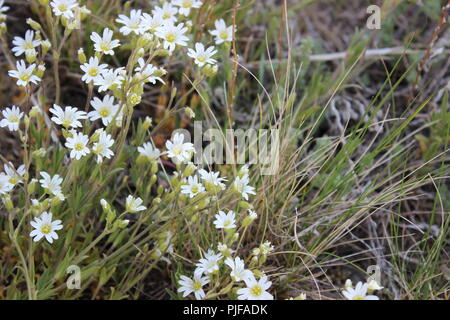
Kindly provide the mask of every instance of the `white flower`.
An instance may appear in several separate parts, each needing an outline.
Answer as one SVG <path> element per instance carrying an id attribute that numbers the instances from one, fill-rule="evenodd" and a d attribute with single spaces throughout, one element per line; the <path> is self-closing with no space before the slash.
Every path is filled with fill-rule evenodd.
<path id="1" fill-rule="evenodd" d="M 73 18 L 74 14 L 72 10 L 78 6 L 78 4 L 76 0 L 51 0 L 53 1 L 49 4 L 53 7 L 53 11 L 56 17 L 57 16 L 62 16 L 66 18 L 67 19 Z"/>
<path id="2" fill-rule="evenodd" d="M 181 186 L 181 193 L 190 195 L 189 196 L 189 198 L 192 198 L 201 193 L 205 191 L 205 189 L 202 184 L 198 182 L 198 180 L 197 176 L 191 177 L 193 176 L 189 176 L 188 179 L 187 184 Z"/>
<path id="3" fill-rule="evenodd" d="M 4 167 L 5 172 L 9 179 L 9 182 L 13 185 L 15 185 L 21 183 L 26 172 L 25 167 L 25 165 L 22 165 L 17 168 L 17 170 L 15 169 L 13 164 L 9 161 L 7 165 L 6 163 Z"/>
<path id="4" fill-rule="evenodd" d="M 233 27 L 231 26 L 227 27 L 224 20 L 220 19 L 215 21 L 215 30 L 210 30 L 210 34 L 216 37 L 216 45 L 218 45 L 224 42 L 228 42 L 233 40 Z"/>
<path id="5" fill-rule="evenodd" d="M 248 210 L 248 218 L 252 220 L 258 219 L 257 218 L 258 216 L 256 211 L 249 209 Z"/>
<path id="6" fill-rule="evenodd" d="M 222 258 L 223 257 L 221 253 L 215 254 L 215 252 L 214 251 L 210 249 L 205 255 L 206 256 L 198 261 L 200 262 L 196 264 L 197 267 L 194 272 L 195 275 L 200 277 L 201 275 L 206 274 L 206 275 L 217 272 L 219 269 L 219 262 Z"/>
<path id="7" fill-rule="evenodd" d="M 21 60 L 16 62 L 16 70 L 9 70 L 8 73 L 9 76 L 18 79 L 17 81 L 17 85 L 26 87 L 30 82 L 36 84 L 41 80 L 38 76 L 34 75 L 33 76 L 34 69 L 35 71 L 36 65 L 32 64 L 28 67 L 27 68 L 24 60 Z"/>
<path id="8" fill-rule="evenodd" d="M 159 150 L 160 149 L 155 148 L 151 142 L 146 142 L 142 147 L 138 147 L 138 151 L 140 154 L 140 156 L 144 157 L 151 161 L 157 160 L 160 157 L 161 153 Z"/>
<path id="9" fill-rule="evenodd" d="M 209 186 L 218 187 L 223 190 L 226 188 L 225 184 L 221 182 L 227 180 L 224 178 L 219 177 L 220 173 L 221 172 L 212 172 L 214 171 L 209 172 L 203 169 L 199 170 L 199 171 L 202 181 L 203 179 L 207 187 Z"/>
<path id="10" fill-rule="evenodd" d="M 238 176 L 242 177 L 241 178 L 249 174 L 249 168 L 248 164 L 244 164 L 246 165 L 243 165 L 240 169 L 238 173 Z"/>
<path id="11" fill-rule="evenodd" d="M 367 283 L 367 289 L 369 293 L 374 291 L 376 290 L 380 290 L 384 288 L 374 279 L 369 279 L 369 281 Z"/>
<path id="12" fill-rule="evenodd" d="M 108 126 L 108 125 L 114 118 L 119 116 L 119 104 L 114 104 L 114 96 L 105 95 L 102 100 L 96 97 L 90 102 L 95 111 L 88 112 L 88 116 L 92 122 L 98 119 L 101 119 L 104 126 Z"/>
<path id="13" fill-rule="evenodd" d="M 205 46 L 201 43 L 196 43 L 195 46 L 195 50 L 189 48 L 188 51 L 188 56 L 194 59 L 195 65 L 196 63 L 199 67 L 203 67 L 206 64 L 214 64 L 218 61 L 212 58 L 217 52 L 213 46 L 208 47 L 205 51 Z"/>
<path id="14" fill-rule="evenodd" d="M 94 32 L 91 34 L 90 38 L 94 43 L 94 47 L 95 51 L 103 53 L 107 55 L 114 55 L 114 51 L 113 49 L 121 45 L 119 40 L 113 40 L 112 41 L 113 31 L 107 28 L 106 27 L 103 31 L 103 36 L 101 37 L 98 33 Z"/>
<path id="15" fill-rule="evenodd" d="M 140 211 L 143 211 L 147 209 L 146 207 L 141 205 L 143 202 L 143 200 L 142 199 L 138 197 L 136 198 L 131 195 L 129 195 L 126 199 L 126 211 L 132 213 L 136 213 Z"/>
<path id="16" fill-rule="evenodd" d="M 193 279 L 187 277 L 182 275 L 178 283 L 181 286 L 178 288 L 178 292 L 183 293 L 183 297 L 185 297 L 192 293 L 194 293 L 195 297 L 197 300 L 201 300 L 205 298 L 205 293 L 203 289 L 202 290 L 203 286 L 209 283 L 209 281 L 208 277 L 203 277 L 198 275 L 194 275 Z"/>
<path id="17" fill-rule="evenodd" d="M 355 288 L 348 287 L 341 293 L 349 300 L 378 300 L 380 299 L 376 296 L 372 295 L 367 296 L 367 292 L 368 286 L 366 283 L 364 285 L 362 282 L 358 282 Z"/>
<path id="18" fill-rule="evenodd" d="M 176 14 L 178 13 L 178 9 L 168 2 L 165 2 L 162 7 L 156 6 L 154 8 L 151 13 L 155 16 L 161 16 L 165 23 L 172 23 L 176 22 Z"/>
<path id="19" fill-rule="evenodd" d="M 130 18 L 125 15 L 121 14 L 116 20 L 116 22 L 117 22 L 124 25 L 124 26 L 120 28 L 120 32 L 124 35 L 126 36 L 133 32 L 138 35 L 143 33 L 144 32 L 142 28 L 141 22 L 142 16 L 142 11 L 140 10 L 131 10 L 130 14 Z"/>
<path id="20" fill-rule="evenodd" d="M 171 23 L 167 24 L 157 28 L 156 35 L 160 38 L 164 40 L 163 47 L 171 52 L 175 50 L 176 45 L 184 46 L 188 45 L 186 41 L 190 39 L 184 35 L 189 28 L 185 27 L 183 23 L 175 25 Z"/>
<path id="21" fill-rule="evenodd" d="M 156 32 L 156 29 L 164 24 L 165 22 L 161 14 L 156 14 L 150 15 L 147 13 L 143 13 L 142 16 L 142 22 L 141 20 L 142 29 L 147 32 L 148 31 L 152 33 Z"/>
<path id="22" fill-rule="evenodd" d="M 172 4 L 180 7 L 179 10 L 179 14 L 181 14 L 185 16 L 189 16 L 191 8 L 199 8 L 202 6 L 202 2 L 197 0 L 173 0 Z"/>
<path id="23" fill-rule="evenodd" d="M 13 41 L 12 42 L 15 47 L 12 48 L 12 52 L 14 52 L 15 56 L 19 56 L 26 52 L 30 50 L 34 50 L 34 48 L 40 45 L 40 40 L 34 40 L 34 31 L 30 30 L 27 30 L 25 34 L 25 38 L 18 37 L 14 37 Z"/>
<path id="24" fill-rule="evenodd" d="M 87 119 L 86 112 L 80 111 L 76 108 L 67 105 L 64 110 L 58 105 L 54 104 L 53 108 L 49 110 L 55 116 L 50 119 L 57 124 L 66 127 L 64 128 L 74 127 L 72 128 L 82 127 L 80 120 Z"/>
<path id="25" fill-rule="evenodd" d="M 9 180 L 10 180 L 9 177 L 2 172 L 1 174 L 0 172 L 0 195 L 2 195 L 6 194 L 12 190 L 14 186 L 15 185 L 11 184 Z"/>
<path id="26" fill-rule="evenodd" d="M 263 255 L 267 255 L 272 251 L 274 250 L 274 246 L 268 241 L 267 241 L 260 245 L 260 253 Z"/>
<path id="27" fill-rule="evenodd" d="M 9 10 L 9 7 L 8 6 L 4 6 L 4 0 L 0 0 L 0 13 L 3 13 Z"/>
<path id="28" fill-rule="evenodd" d="M 79 67 L 86 73 L 82 76 L 82 80 L 87 83 L 98 81 L 98 79 L 103 72 L 107 67 L 107 65 L 105 64 L 99 64 L 99 61 L 97 57 L 91 57 L 88 63 L 85 63 Z"/>
<path id="29" fill-rule="evenodd" d="M 34 215 L 39 215 L 46 210 L 46 206 L 44 203 L 40 202 L 36 199 L 31 199 L 31 209 Z"/>
<path id="30" fill-rule="evenodd" d="M 42 188 L 44 188 L 47 192 L 56 196 L 60 196 L 62 195 L 61 190 L 61 185 L 63 181 L 63 179 L 57 174 L 52 177 L 48 173 L 44 172 L 40 172 L 40 174 L 43 179 L 39 180 L 40 183 Z"/>
<path id="31" fill-rule="evenodd" d="M 175 133 L 173 137 L 172 141 L 166 141 L 166 147 L 168 156 L 176 161 L 181 162 L 189 161 L 193 153 L 195 153 L 194 145 L 191 143 L 184 143 L 184 136 L 179 133 Z"/>
<path id="32" fill-rule="evenodd" d="M 0 120 L 0 127 L 7 127 L 11 131 L 16 131 L 18 130 L 20 121 L 24 114 L 25 113 L 21 112 L 19 108 L 15 106 L 12 106 L 12 108 L 4 108 L 6 109 L 2 111 L 2 113 L 5 119 Z"/>
<path id="33" fill-rule="evenodd" d="M 33 221 L 29 222 L 34 229 L 29 235 L 34 238 L 32 241 L 37 242 L 44 237 L 49 243 L 53 243 L 53 239 L 58 239 L 58 234 L 54 231 L 61 230 L 63 227 L 60 220 L 52 221 L 52 213 L 43 212 L 39 217 L 35 217 Z"/>
<path id="34" fill-rule="evenodd" d="M 250 194 L 255 195 L 254 187 L 248 185 L 249 181 L 249 179 L 248 175 L 243 176 L 245 177 L 236 177 L 233 186 L 236 191 L 240 193 L 245 200 L 248 200 L 248 195 Z"/>
<path id="35" fill-rule="evenodd" d="M 246 269 L 245 270 L 245 265 L 243 260 L 241 258 L 237 257 L 233 260 L 232 258 L 228 258 L 225 260 L 225 264 L 230 267 L 231 271 L 230 275 L 234 281 L 238 281 L 236 282 L 242 281 L 253 275 L 251 271 Z"/>
<path id="36" fill-rule="evenodd" d="M 98 90 L 99 92 L 103 92 L 115 87 L 116 85 L 116 88 L 121 88 L 122 81 L 126 78 L 123 77 L 124 67 L 119 67 L 121 68 L 113 69 L 107 69 L 101 72 L 100 76 L 99 76 L 94 79 L 94 85 L 99 86 Z"/>
<path id="37" fill-rule="evenodd" d="M 146 64 L 145 60 L 143 58 L 139 58 L 138 61 L 139 67 L 136 67 L 135 70 L 136 72 L 140 72 L 142 78 L 147 82 L 151 82 L 149 83 L 155 84 L 157 80 L 163 83 L 165 82 L 161 79 L 161 78 L 154 75 L 154 73 L 159 69 L 151 64 Z"/>
<path id="38" fill-rule="evenodd" d="M 79 160 L 82 157 L 90 153 L 90 151 L 87 145 L 89 141 L 89 137 L 87 135 L 83 135 L 83 133 L 79 133 L 72 131 L 72 137 L 68 137 L 66 141 L 65 146 L 69 149 L 71 149 L 70 156 L 73 159 Z"/>
<path id="39" fill-rule="evenodd" d="M 269 293 L 266 290 L 270 287 L 272 283 L 268 280 L 266 276 L 261 277 L 258 281 L 252 273 L 250 276 L 244 279 L 247 287 L 246 288 L 242 288 L 237 291 L 239 301 L 240 300 L 273 300 L 273 296 Z"/>
<path id="40" fill-rule="evenodd" d="M 110 148 L 114 143 L 114 140 L 110 137 L 112 136 L 106 133 L 107 132 L 102 131 L 99 136 L 99 138 L 98 142 L 94 143 L 93 147 L 92 148 L 93 153 L 97 155 L 97 163 L 102 163 L 104 158 L 110 159 L 114 154 Z"/>
<path id="41" fill-rule="evenodd" d="M 346 280 L 344 285 L 345 289 L 352 288 L 353 288 L 353 284 L 351 279 L 348 279 Z"/>
<path id="42" fill-rule="evenodd" d="M 227 245 L 222 243 L 218 243 L 217 249 L 225 256 L 231 256 L 233 254 L 234 250 L 228 247 Z"/>
<path id="43" fill-rule="evenodd" d="M 215 216 L 216 220 L 212 223 L 216 226 L 217 229 L 232 229 L 236 228 L 235 212 L 234 214 L 234 212 L 230 210 L 227 214 L 223 211 L 219 211 Z"/>

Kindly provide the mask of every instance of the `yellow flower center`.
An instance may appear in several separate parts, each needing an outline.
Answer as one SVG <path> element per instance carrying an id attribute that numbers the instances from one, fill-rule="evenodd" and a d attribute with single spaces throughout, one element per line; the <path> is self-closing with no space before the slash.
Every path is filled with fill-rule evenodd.
<path id="1" fill-rule="evenodd" d="M 169 12 L 165 12 L 165 14 L 164 12 L 162 18 L 165 20 L 171 18 L 171 14 Z"/>
<path id="2" fill-rule="evenodd" d="M 80 151 L 84 149 L 84 145 L 81 143 L 76 143 L 74 147 L 74 148 L 76 151 Z"/>
<path id="3" fill-rule="evenodd" d="M 176 146 L 172 149 L 172 153 L 177 156 L 181 154 L 182 152 L 182 148 L 178 146 Z"/>
<path id="4" fill-rule="evenodd" d="M 262 294 L 263 290 L 259 285 L 257 285 L 253 286 L 250 290 L 251 294 L 254 296 L 260 296 Z"/>
<path id="5" fill-rule="evenodd" d="M 192 187 L 192 193 L 198 193 L 199 189 L 200 188 L 196 185 Z"/>
<path id="6" fill-rule="evenodd" d="M 182 7 L 185 8 L 190 8 L 192 5 L 193 4 L 191 0 L 186 0 L 182 3 Z"/>
<path id="7" fill-rule="evenodd" d="M 62 3 L 58 5 L 58 7 L 59 11 L 63 12 L 67 10 L 68 10 L 68 8 L 66 4 Z"/>
<path id="8" fill-rule="evenodd" d="M 109 43 L 103 43 L 100 45 L 100 49 L 103 51 L 109 51 L 110 49 L 110 48 L 108 44 Z"/>
<path id="9" fill-rule="evenodd" d="M 110 114 L 110 112 L 108 108 L 102 108 L 101 110 L 100 108 L 99 115 L 103 118 L 108 117 Z"/>
<path id="10" fill-rule="evenodd" d="M 364 297 L 360 295 L 355 295 L 357 296 L 354 296 L 353 300 L 364 300 Z"/>
<path id="11" fill-rule="evenodd" d="M 49 234 L 51 231 L 51 226 L 47 224 L 46 224 L 42 226 L 41 229 L 41 233 L 45 234 Z"/>
<path id="12" fill-rule="evenodd" d="M 224 225 L 225 226 L 230 226 L 231 225 L 231 221 L 229 220 L 225 220 Z"/>
<path id="13" fill-rule="evenodd" d="M 18 123 L 19 122 L 19 118 L 16 116 L 12 116 L 9 118 L 9 122 L 17 123 L 16 122 Z"/>
<path id="14" fill-rule="evenodd" d="M 194 281 L 193 283 L 193 287 L 194 291 L 200 290 L 202 287 L 201 283 L 199 282 L 201 281 Z"/>
<path id="15" fill-rule="evenodd" d="M 99 73 L 97 68 L 93 68 L 89 69 L 88 74 L 93 77 L 94 77 L 98 76 Z"/>
<path id="16" fill-rule="evenodd" d="M 176 35 L 173 33 L 169 33 L 168 35 L 167 33 L 166 40 L 166 41 L 171 42 L 175 42 L 176 38 Z"/>
<path id="17" fill-rule="evenodd" d="M 25 81 L 23 82 L 28 82 L 31 77 L 31 75 L 27 73 L 25 73 L 20 76 L 20 80 Z"/>
<path id="18" fill-rule="evenodd" d="M 34 49 L 34 47 L 32 43 L 33 42 L 26 42 L 24 48 L 25 50 L 29 50 Z"/>
<path id="19" fill-rule="evenodd" d="M 205 60 L 207 60 L 205 55 L 199 55 L 197 58 L 198 61 L 203 63 L 207 61 Z"/>
<path id="20" fill-rule="evenodd" d="M 225 31 L 221 31 L 219 35 L 219 37 L 223 40 L 227 40 L 228 38 L 228 32 L 224 30 Z"/>

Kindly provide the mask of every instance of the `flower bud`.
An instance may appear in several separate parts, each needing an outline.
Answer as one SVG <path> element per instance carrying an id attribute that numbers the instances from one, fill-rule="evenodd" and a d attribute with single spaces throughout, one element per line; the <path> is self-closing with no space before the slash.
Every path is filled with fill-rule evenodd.
<path id="1" fill-rule="evenodd" d="M 10 212 L 14 210 L 14 205 L 9 195 L 7 195 L 3 197 L 2 200 L 6 209 Z"/>
<path id="2" fill-rule="evenodd" d="M 195 171 L 198 168 L 191 162 L 189 162 L 186 167 L 184 171 L 183 172 L 183 177 L 188 177 L 192 175 Z"/>
<path id="3" fill-rule="evenodd" d="M 132 94 L 128 96 L 128 103 L 130 106 L 134 106 L 138 105 L 141 101 L 141 96 L 135 93 L 132 93 Z"/>
<path id="4" fill-rule="evenodd" d="M 43 158 L 46 156 L 46 152 L 45 148 L 40 148 L 40 149 L 33 151 L 32 155 L 34 156 L 32 157 Z"/>
<path id="5" fill-rule="evenodd" d="M 204 75 L 208 77 L 212 77 L 216 75 L 218 71 L 218 66 L 216 65 L 211 65 L 207 64 L 207 65 L 203 67 L 202 72 Z"/>
<path id="6" fill-rule="evenodd" d="M 45 56 L 47 54 L 51 47 L 51 45 L 50 41 L 46 39 L 46 40 L 41 41 L 42 55 L 43 56 Z"/>
<path id="7" fill-rule="evenodd" d="M 37 69 L 36 75 L 40 78 L 42 78 L 46 70 L 46 69 L 45 65 L 41 64 L 40 64 Z"/>
<path id="8" fill-rule="evenodd" d="M 86 63 L 87 59 L 85 54 L 83 48 L 80 48 L 78 51 L 78 59 L 80 63 L 81 64 L 82 64 Z"/>
<path id="9" fill-rule="evenodd" d="M 41 29 L 41 25 L 37 22 L 30 18 L 29 17 L 26 21 L 26 22 L 30 27 L 36 31 L 42 30 Z"/>
<path id="10" fill-rule="evenodd" d="M 167 57 L 169 55 L 169 51 L 165 49 L 159 49 L 155 51 L 155 56 L 163 57 Z"/>
<path id="11" fill-rule="evenodd" d="M 240 201 L 239 204 L 240 207 L 244 209 L 251 209 L 252 207 L 253 206 L 249 203 L 245 201 Z"/>
<path id="12" fill-rule="evenodd" d="M 26 61 L 31 64 L 36 61 L 37 53 L 38 52 L 34 49 L 29 49 L 28 51 L 27 49 L 25 53 L 26 57 Z"/>
<path id="13" fill-rule="evenodd" d="M 108 224 L 110 224 L 115 220 L 116 216 L 116 214 L 114 210 L 111 210 L 107 211 L 107 213 L 106 220 Z"/>
<path id="14" fill-rule="evenodd" d="M 29 182 L 27 192 L 28 190 L 28 194 L 33 194 L 35 192 L 36 186 L 38 180 L 37 179 L 33 179 Z"/>
<path id="15" fill-rule="evenodd" d="M 142 125 L 143 130 L 146 131 L 151 127 L 152 123 L 152 118 L 147 116 L 144 121 Z"/>
<path id="16" fill-rule="evenodd" d="M 185 110 L 185 114 L 191 119 L 195 118 L 195 113 L 190 107 L 186 107 Z"/>
<path id="17" fill-rule="evenodd" d="M 4 35 L 2 34 L 6 33 L 7 29 L 7 27 L 5 23 L 3 22 L 1 22 L 0 25 L 0 35 Z"/>
<path id="18" fill-rule="evenodd" d="M 119 220 L 117 221 L 118 225 L 119 228 L 123 229 L 127 227 L 130 221 L 125 219 L 126 220 Z"/>

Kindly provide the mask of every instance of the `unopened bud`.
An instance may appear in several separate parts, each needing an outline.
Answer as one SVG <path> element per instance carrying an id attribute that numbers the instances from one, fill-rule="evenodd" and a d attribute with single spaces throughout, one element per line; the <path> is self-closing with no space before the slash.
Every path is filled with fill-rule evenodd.
<path id="1" fill-rule="evenodd" d="M 80 63 L 81 64 L 82 64 L 86 63 L 87 59 L 85 54 L 83 48 L 80 48 L 78 51 L 78 59 Z"/>
<path id="2" fill-rule="evenodd" d="M 51 45 L 50 41 L 46 40 L 42 40 L 44 41 L 41 41 L 42 55 L 45 56 L 47 54 L 51 47 Z"/>
<path id="3" fill-rule="evenodd" d="M 203 66 L 202 72 L 205 76 L 210 77 L 212 77 L 216 75 L 218 71 L 218 66 L 216 65 L 211 65 L 207 64 L 204 68 Z"/>
<path id="4" fill-rule="evenodd" d="M 41 64 L 40 64 L 37 69 L 36 75 L 40 78 L 42 78 L 43 77 L 46 70 L 46 69 L 45 65 Z"/>
<path id="5" fill-rule="evenodd" d="M 26 61 L 31 64 L 36 61 L 37 53 L 38 52 L 34 49 L 29 49 L 28 51 L 27 49 L 25 53 L 26 57 Z"/>
<path id="6" fill-rule="evenodd" d="M 167 57 L 169 55 L 169 51 L 165 49 L 159 49 L 155 51 L 155 56 L 163 57 Z"/>
<path id="7" fill-rule="evenodd" d="M 153 122 L 152 118 L 147 116 L 144 121 L 142 125 L 143 130 L 147 131 L 152 125 L 152 120 Z"/>
<path id="8" fill-rule="evenodd" d="M 30 18 L 29 17 L 26 21 L 26 22 L 30 27 L 36 31 L 42 30 L 41 29 L 41 25 L 37 22 Z"/>

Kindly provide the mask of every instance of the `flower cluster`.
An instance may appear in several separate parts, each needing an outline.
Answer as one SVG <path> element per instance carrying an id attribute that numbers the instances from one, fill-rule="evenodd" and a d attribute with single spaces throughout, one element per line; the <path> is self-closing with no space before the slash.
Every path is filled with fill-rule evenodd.
<path id="1" fill-rule="evenodd" d="M 87 57 L 83 48 L 78 49 L 79 77 L 88 92 L 85 107 L 61 103 L 57 88 L 55 98 L 49 106 L 36 95 L 46 82 L 46 54 L 53 53 L 53 75 L 57 83 L 59 57 L 64 43 L 90 11 L 75 0 L 51 0 L 45 9 L 54 19 L 50 27 L 55 33 L 59 27 L 63 27 L 63 36 L 47 38 L 46 28 L 30 19 L 26 22 L 32 27 L 25 32 L 24 38 L 15 37 L 12 42 L 16 68 L 8 72 L 18 85 L 25 87 L 26 102 L 3 109 L 0 125 L 18 135 L 24 146 L 24 164 L 16 169 L 12 163 L 4 163 L 4 172 L 0 173 L 0 195 L 8 211 L 16 210 L 11 195 L 17 185 L 22 184 L 29 197 L 23 207 L 25 214 L 30 214 L 27 233 L 36 243 L 44 239 L 51 244 L 60 238 L 70 237 L 77 215 L 84 215 L 74 209 L 76 205 L 83 206 L 85 200 L 98 199 L 106 226 L 96 229 L 100 234 L 93 244 L 110 234 L 113 246 L 127 236 L 135 241 L 144 236 L 139 229 L 164 224 L 164 217 L 158 210 L 161 203 L 180 205 L 192 222 L 200 218 L 200 214 L 210 212 L 212 232 L 221 238 L 221 242 L 205 252 L 197 262 L 192 278 L 181 275 L 179 291 L 185 297 L 192 293 L 198 299 L 228 294 L 239 299 L 274 299 L 268 291 L 272 283 L 261 269 L 273 247 L 270 242 L 263 242 L 246 256 L 238 256 L 245 233 L 258 216 L 248 200 L 257 193 L 250 183 L 249 166 L 243 165 L 233 179 L 227 178 L 220 171 L 199 167 L 192 162 L 195 151 L 194 145 L 177 132 L 157 148 L 151 138 L 147 139 L 152 121 L 149 117 L 136 125 L 135 136 L 130 139 L 134 107 L 141 103 L 145 90 L 153 85 L 166 85 L 165 76 L 169 69 L 165 62 L 179 50 L 201 73 L 196 73 L 200 80 L 217 73 L 220 48 L 214 47 L 233 40 L 233 29 L 221 19 L 215 22 L 215 29 L 209 31 L 211 44 L 199 42 L 190 33 L 193 29 L 192 17 L 195 11 L 203 6 L 203 2 L 195 0 L 174 0 L 155 7 L 148 13 L 140 9 L 132 9 L 128 15 L 119 14 L 115 21 L 120 25 L 118 33 L 110 26 L 89 35 L 91 56 Z M 175 232 L 166 229 L 153 238 L 153 247 L 148 257 L 168 263 L 173 263 Z M 123 198 L 113 190 L 102 194 L 103 178 L 121 170 L 130 175 L 120 177 L 120 188 L 126 188 L 128 196 Z M 126 64 L 118 64 L 115 56 L 118 50 L 130 51 Z M 32 136 L 41 146 L 35 149 L 29 145 L 31 135 L 41 130 L 43 135 Z M 86 179 L 80 186 L 93 183 L 91 191 L 84 190 L 76 184 L 81 175 Z M 187 106 L 184 113 L 190 118 L 195 117 L 195 112 Z M 216 293 L 217 286 L 211 284 L 219 279 L 224 287 Z M 168 160 L 175 170 L 167 173 L 164 167 Z M 231 197 L 236 201 L 223 205 L 220 201 Z M 134 228 L 130 235 L 115 230 Z M 0 14 L 8 10 L 0 0 Z M 52 161 L 63 166 L 47 167 Z M 134 183 L 124 187 L 129 176 Z M 71 222 L 67 221 L 66 212 L 70 212 Z M 60 232 L 63 228 L 63 220 L 68 232 Z M 213 204 L 217 204 L 217 210 L 210 211 Z M 150 173 L 149 182 L 145 178 L 145 173 Z M 86 207 L 90 210 L 94 207 L 90 202 Z M 209 284 L 209 292 L 203 289 Z"/>
<path id="2" fill-rule="evenodd" d="M 380 300 L 376 295 L 370 295 L 373 291 L 380 290 L 384 288 L 374 279 L 370 279 L 365 283 L 359 281 L 354 288 L 352 282 L 349 278 L 345 284 L 345 288 L 342 293 L 346 299 L 351 300 Z"/>

